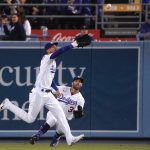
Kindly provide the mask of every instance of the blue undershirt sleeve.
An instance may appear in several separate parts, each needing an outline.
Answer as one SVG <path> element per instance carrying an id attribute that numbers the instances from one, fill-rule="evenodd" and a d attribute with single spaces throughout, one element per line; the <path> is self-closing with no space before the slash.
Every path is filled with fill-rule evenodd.
<path id="1" fill-rule="evenodd" d="M 54 59 L 63 53 L 73 48 L 72 44 L 70 44 L 68 45 L 63 47 L 55 51 L 50 57 L 50 59 Z"/>
<path id="2" fill-rule="evenodd" d="M 56 84 L 54 80 L 53 79 L 51 86 L 56 92 L 58 89 Z"/>

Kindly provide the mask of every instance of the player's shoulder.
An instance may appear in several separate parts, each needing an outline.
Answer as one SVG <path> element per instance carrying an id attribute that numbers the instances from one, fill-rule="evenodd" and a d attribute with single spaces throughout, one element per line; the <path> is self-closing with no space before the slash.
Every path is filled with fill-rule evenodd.
<path id="1" fill-rule="evenodd" d="M 83 101 L 85 101 L 83 96 L 80 91 L 78 94 L 78 97 Z"/>
<path id="2" fill-rule="evenodd" d="M 44 60 L 49 59 L 51 54 L 45 54 L 42 58 L 42 60 Z"/>
<path id="3" fill-rule="evenodd" d="M 51 56 L 51 54 L 46 54 L 42 57 L 47 58 Z"/>
<path id="4" fill-rule="evenodd" d="M 80 106 L 84 107 L 85 101 L 85 100 L 81 93 L 80 92 L 76 95 L 78 96 L 76 97 L 78 105 L 82 105 Z"/>

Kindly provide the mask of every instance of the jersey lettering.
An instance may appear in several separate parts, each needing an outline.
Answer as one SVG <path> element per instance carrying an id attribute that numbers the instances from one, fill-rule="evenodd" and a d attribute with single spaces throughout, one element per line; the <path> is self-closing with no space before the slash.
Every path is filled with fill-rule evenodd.
<path id="1" fill-rule="evenodd" d="M 58 101 L 65 103 L 67 105 L 71 104 L 69 105 L 75 105 L 76 106 L 77 105 L 77 101 L 74 101 L 69 98 L 71 97 L 68 98 L 64 97 L 63 93 L 61 96 L 61 97 L 58 98 Z"/>

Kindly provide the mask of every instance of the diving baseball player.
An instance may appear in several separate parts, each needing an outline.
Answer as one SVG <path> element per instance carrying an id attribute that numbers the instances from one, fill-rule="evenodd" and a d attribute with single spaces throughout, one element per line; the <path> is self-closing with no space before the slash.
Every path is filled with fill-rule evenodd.
<path id="1" fill-rule="evenodd" d="M 56 96 L 58 101 L 64 112 L 67 119 L 68 120 L 70 120 L 74 118 L 81 118 L 83 115 L 83 109 L 85 101 L 81 93 L 80 94 L 80 89 L 82 86 L 83 82 L 83 78 L 82 78 L 78 76 L 76 78 L 75 76 L 72 82 L 72 86 L 71 87 L 67 86 L 60 86 L 56 87 L 55 85 L 51 86 L 57 91 L 54 93 Z M 50 111 L 47 114 L 47 118 L 45 123 L 41 126 L 38 132 L 31 137 L 30 142 L 32 144 L 33 144 L 40 139 L 41 136 L 48 131 L 51 127 L 55 126 L 56 128 L 56 134 L 55 134 L 51 143 L 50 146 L 56 146 L 59 142 L 60 137 L 64 134 L 63 133 L 59 127 L 58 121 L 53 115 Z"/>
<path id="2" fill-rule="evenodd" d="M 76 136 L 72 136 L 69 126 L 64 113 L 59 103 L 52 93 L 50 91 L 50 86 L 52 83 L 56 70 L 56 62 L 55 60 L 58 56 L 67 51 L 74 48 L 75 47 L 90 45 L 89 40 L 87 44 L 86 42 L 87 40 L 87 36 L 86 36 L 84 41 L 84 38 L 76 40 L 70 44 L 61 48 L 57 50 L 57 44 L 59 43 L 48 43 L 45 45 L 45 49 L 48 53 L 42 58 L 40 66 L 40 70 L 35 83 L 35 89 L 34 87 L 29 95 L 29 107 L 28 112 L 27 112 L 15 105 L 7 98 L 1 103 L 0 107 L 0 111 L 6 109 L 10 110 L 12 112 L 16 115 L 21 119 L 28 123 L 30 123 L 34 122 L 37 116 L 41 109 L 41 108 L 45 106 L 53 115 L 57 120 L 59 128 L 65 134 L 67 143 L 69 145 L 73 145 L 71 144 L 75 143 L 81 139 L 85 135 Z M 79 43 L 81 39 L 82 43 Z"/>

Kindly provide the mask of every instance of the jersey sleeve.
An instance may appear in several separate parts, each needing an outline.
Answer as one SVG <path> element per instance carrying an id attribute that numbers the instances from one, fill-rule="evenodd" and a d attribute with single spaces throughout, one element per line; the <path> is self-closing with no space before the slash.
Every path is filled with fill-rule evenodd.
<path id="1" fill-rule="evenodd" d="M 65 86 L 57 86 L 57 90 L 58 89 L 61 94 Z M 52 93 L 55 94 L 56 92 L 56 90 L 52 88 Z"/>
<path id="2" fill-rule="evenodd" d="M 77 111 L 78 110 L 78 106 L 79 104 L 82 108 L 83 110 L 85 101 L 83 97 L 81 96 L 78 100 L 78 102 L 76 108 L 73 110 Z M 70 120 L 74 118 L 74 116 L 72 112 L 71 119 Z"/>
<path id="3" fill-rule="evenodd" d="M 64 88 L 66 87 L 62 85 L 60 86 L 58 86 L 58 90 L 61 92 L 63 92 Z"/>
<path id="4" fill-rule="evenodd" d="M 78 109 L 78 105 L 80 105 L 83 109 L 84 107 L 84 105 L 85 101 L 83 97 L 80 97 L 78 100 L 77 105 L 75 109 L 76 111 Z"/>
<path id="5" fill-rule="evenodd" d="M 82 99 L 79 103 L 78 105 L 80 105 L 83 109 L 84 107 L 84 105 L 85 101 L 83 97 Z"/>

